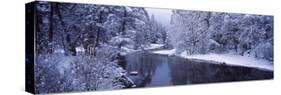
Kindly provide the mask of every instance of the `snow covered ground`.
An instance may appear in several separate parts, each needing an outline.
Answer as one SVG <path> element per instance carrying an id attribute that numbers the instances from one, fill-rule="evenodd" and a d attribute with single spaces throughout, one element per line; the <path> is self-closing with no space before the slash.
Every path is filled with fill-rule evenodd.
<path id="1" fill-rule="evenodd" d="M 170 49 L 172 50 L 163 50 L 153 51 L 153 53 L 161 54 L 170 55 L 174 55 L 175 53 L 175 49 Z"/>
<path id="2" fill-rule="evenodd" d="M 236 65 L 250 67 L 260 68 L 273 71 L 274 70 L 274 66 L 273 66 L 272 62 L 268 61 L 264 59 L 259 59 L 252 57 L 236 55 L 237 54 L 229 54 L 231 53 L 225 54 L 215 54 L 213 53 L 201 55 L 188 55 L 184 52 L 177 56 L 179 56 L 185 58 L 190 58 L 194 59 L 207 60 L 219 62 L 223 62 L 227 64 L 234 65 Z M 154 51 L 153 53 L 169 55 L 174 55 L 175 53 L 175 49 L 171 49 L 173 50 L 164 50 Z"/>
<path id="3" fill-rule="evenodd" d="M 136 50 L 131 48 L 125 47 L 121 47 L 122 53 L 122 55 L 126 55 L 126 54 L 135 52 L 140 51 L 142 50 L 138 49 Z M 164 44 L 150 44 L 150 46 L 144 48 L 144 50 L 151 50 L 160 48 L 164 46 Z"/>
<path id="4" fill-rule="evenodd" d="M 155 49 L 160 48 L 164 46 L 164 44 L 150 44 L 150 46 L 143 49 L 146 49 L 144 50 Z"/>

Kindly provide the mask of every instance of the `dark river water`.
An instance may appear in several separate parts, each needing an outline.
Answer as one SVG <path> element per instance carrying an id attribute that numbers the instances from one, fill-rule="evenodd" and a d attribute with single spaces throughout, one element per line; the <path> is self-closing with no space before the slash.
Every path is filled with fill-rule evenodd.
<path id="1" fill-rule="evenodd" d="M 157 54 L 141 52 L 131 54 L 127 55 L 124 62 L 126 63 L 125 68 L 128 72 L 128 77 L 133 80 L 137 87 L 147 87 L 164 86 L 177 85 L 194 84 L 203 83 L 224 82 L 250 80 L 273 79 L 273 73 L 274 72 L 255 68 L 235 66 L 224 64 L 214 64 L 210 62 L 190 59 L 186 59 L 174 56 L 161 55 Z"/>

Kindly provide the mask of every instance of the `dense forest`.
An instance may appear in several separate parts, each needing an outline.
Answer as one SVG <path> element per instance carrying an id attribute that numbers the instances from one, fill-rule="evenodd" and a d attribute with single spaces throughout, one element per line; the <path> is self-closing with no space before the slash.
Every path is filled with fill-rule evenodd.
<path id="1" fill-rule="evenodd" d="M 54 92 L 75 91 L 92 90 L 115 88 L 122 88 L 120 81 L 116 80 L 121 77 L 121 73 L 123 69 L 119 68 L 116 63 L 118 57 L 125 54 L 130 50 L 143 50 L 148 47 L 153 43 L 163 44 L 166 40 L 166 32 L 161 24 L 159 24 L 155 21 L 153 16 L 150 17 L 144 8 L 130 7 L 112 6 L 85 4 L 57 3 L 40 2 L 36 5 L 37 12 L 37 16 L 36 49 L 37 59 L 36 70 L 36 86 L 39 93 Z"/>
<path id="2" fill-rule="evenodd" d="M 184 51 L 189 55 L 194 54 L 204 54 L 212 52 L 215 53 L 220 53 L 233 52 L 242 56 L 252 56 L 258 58 L 267 59 L 265 60 L 273 61 L 273 16 L 251 15 L 245 14 L 223 13 L 214 12 L 194 11 L 174 10 L 172 16 L 171 22 L 172 28 L 168 31 L 168 35 L 169 43 L 176 48 L 176 53 L 180 53 Z"/>
<path id="3" fill-rule="evenodd" d="M 175 50 L 171 54 L 176 56 L 180 56 L 184 53 L 186 55 L 202 55 L 212 53 L 221 54 L 230 53 L 234 55 L 251 57 L 252 58 L 265 60 L 273 64 L 273 16 L 227 13 L 196 11 L 177 10 L 163 9 L 171 12 L 171 16 L 169 26 L 164 25 L 157 20 L 157 16 L 149 14 L 146 8 L 138 7 L 113 6 L 105 5 L 85 4 L 46 2 L 38 2 L 35 7 L 36 11 L 36 56 L 35 79 L 36 93 L 60 92 L 113 89 L 128 88 L 133 87 L 133 83 L 126 75 L 126 67 L 120 65 L 120 61 L 128 54 L 143 51 L 148 52 L 160 50 Z"/>

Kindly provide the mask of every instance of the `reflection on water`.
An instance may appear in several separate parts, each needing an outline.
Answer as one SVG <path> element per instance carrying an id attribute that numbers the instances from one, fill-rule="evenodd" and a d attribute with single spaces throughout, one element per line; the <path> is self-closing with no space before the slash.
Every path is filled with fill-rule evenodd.
<path id="1" fill-rule="evenodd" d="M 135 75 L 128 75 L 134 82 L 138 87 L 144 87 L 165 86 L 172 85 L 195 84 L 200 83 L 223 82 L 248 80 L 273 79 L 273 71 L 267 71 L 253 68 L 237 66 L 231 66 L 223 64 L 217 64 L 207 63 L 206 61 L 190 60 L 174 56 L 169 58 L 168 56 L 149 53 L 141 52 L 137 53 L 131 54 L 126 56 L 126 65 L 127 63 L 126 70 L 129 72 L 139 72 Z"/>

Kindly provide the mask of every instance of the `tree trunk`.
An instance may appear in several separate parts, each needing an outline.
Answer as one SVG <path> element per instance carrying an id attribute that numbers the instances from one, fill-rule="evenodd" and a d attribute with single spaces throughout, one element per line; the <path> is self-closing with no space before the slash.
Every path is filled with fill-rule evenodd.
<path id="1" fill-rule="evenodd" d="M 119 31 L 119 34 L 122 35 L 120 36 L 125 35 L 125 30 L 126 20 L 125 19 L 127 15 L 127 11 L 125 7 L 124 8 L 124 13 L 123 18 L 121 31 Z M 122 42 L 120 42 L 118 46 L 118 47 L 120 50 L 122 46 Z"/>
<path id="2" fill-rule="evenodd" d="M 125 7 L 124 8 L 124 15 L 122 23 L 122 28 L 120 32 L 122 32 L 119 34 L 124 35 L 125 30 L 126 20 L 125 19 L 127 15 L 127 11 Z"/>
<path id="3" fill-rule="evenodd" d="M 54 3 L 56 4 L 54 5 L 57 11 L 56 11 L 59 18 L 59 22 L 60 21 L 64 31 L 62 38 L 63 36 L 63 43 L 65 54 L 66 55 L 70 55 L 70 54 L 74 56 L 76 56 L 75 44 L 71 42 L 70 33 L 69 33 L 71 28 L 70 27 L 67 29 L 66 30 L 66 26 L 63 20 L 62 16 L 60 12 L 59 5 L 58 3 Z M 67 36 L 64 36 L 65 35 Z"/>
<path id="4" fill-rule="evenodd" d="M 100 28 L 98 28 L 98 30 L 96 34 L 97 37 L 96 37 L 93 51 L 93 55 L 96 56 L 96 49 L 98 46 L 99 42 Z"/>
<path id="5" fill-rule="evenodd" d="M 99 45 L 99 40 L 100 36 L 101 26 L 98 25 L 97 34 L 96 32 L 96 37 L 94 47 L 93 51 L 94 49 L 93 54 L 95 57 L 96 55 L 96 49 Z M 102 16 L 103 12 L 101 11 L 99 15 L 98 22 L 98 24 L 102 24 Z"/>
<path id="6" fill-rule="evenodd" d="M 48 36 L 49 42 L 48 45 L 49 43 L 48 48 L 48 53 L 53 53 L 53 23 L 54 9 L 54 5 L 52 2 L 50 6 L 51 6 L 51 8 L 49 18 L 49 31 Z"/>

